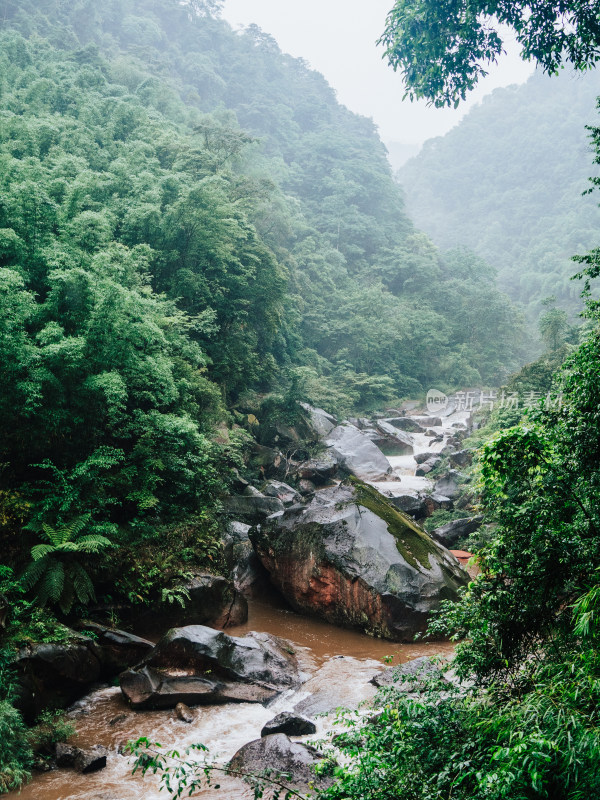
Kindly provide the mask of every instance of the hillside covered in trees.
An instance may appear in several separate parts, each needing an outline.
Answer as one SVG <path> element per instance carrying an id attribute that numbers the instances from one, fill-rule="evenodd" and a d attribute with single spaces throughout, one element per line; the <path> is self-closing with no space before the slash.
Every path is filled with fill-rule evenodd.
<path id="1" fill-rule="evenodd" d="M 595 244 L 600 217 L 596 195 L 581 196 L 590 188 L 589 178 L 594 174 L 592 144 L 585 126 L 597 124 L 596 97 L 600 92 L 600 76 L 597 70 L 581 73 L 566 69 L 551 77 L 538 70 L 524 85 L 495 90 L 446 136 L 427 141 L 420 154 L 404 166 L 398 176 L 405 189 L 407 207 L 414 221 L 442 248 L 452 248 L 460 244 L 470 247 L 498 270 L 500 285 L 513 299 L 524 304 L 533 320 L 538 316 L 542 299 L 555 295 L 560 306 L 573 313 L 581 309 L 578 284 L 569 281 L 576 270 L 570 258 L 576 253 L 584 253 Z"/>
<path id="2" fill-rule="evenodd" d="M 520 316 L 495 286 L 492 269 L 462 249 L 444 257 L 408 220 L 373 125 L 342 108 L 321 76 L 279 52 L 273 40 L 254 29 L 238 36 L 203 4 L 159 0 L 116 0 L 106 3 L 2 2 L 0 93 L 0 254 L 2 269 L 2 339 L 0 415 L 5 519 L 39 525 L 91 514 L 91 528 L 103 536 L 170 512 L 212 507 L 223 483 L 230 445 L 216 444 L 233 412 L 256 412 L 265 393 L 294 391 L 329 408 L 371 407 L 435 384 L 496 382 L 517 362 Z"/>
<path id="3" fill-rule="evenodd" d="M 589 798 L 598 790 L 598 535 L 598 304 L 590 300 L 580 346 L 565 341 L 566 319 L 554 308 L 540 326 L 552 352 L 511 380 L 515 391 L 551 401 L 521 415 L 521 406 L 480 416 L 477 441 L 466 439 L 471 416 L 451 421 L 394 416 L 398 430 L 379 412 L 431 388 L 499 387 L 525 360 L 524 316 L 516 300 L 535 306 L 553 292 L 573 310 L 580 287 L 569 284 L 572 254 L 598 243 L 595 201 L 577 206 L 592 162 L 580 121 L 593 121 L 594 78 L 559 79 L 560 92 L 537 75 L 525 88 L 498 92 L 448 137 L 432 143 L 403 173 L 417 224 L 413 224 L 373 124 L 342 107 L 324 79 L 254 26 L 237 34 L 219 16 L 220 0 L 0 0 L 0 542 L 3 552 L 0 576 L 0 793 L 24 783 L 38 754 L 66 736 L 26 670 L 41 651 L 44 671 L 56 653 L 77 651 L 99 666 L 87 688 L 139 662 L 140 650 L 108 669 L 98 639 L 115 635 L 138 648 L 115 624 L 172 610 L 180 626 L 192 591 L 218 586 L 220 606 L 201 620 L 222 628 L 248 606 L 234 574 L 238 566 L 257 568 L 275 552 L 264 521 L 294 527 L 308 512 L 337 514 L 327 558 L 344 563 L 346 593 L 333 596 L 327 560 L 317 561 L 315 520 L 298 537 L 316 574 L 297 569 L 299 591 L 323 592 L 328 606 L 353 603 L 353 626 L 371 632 L 361 602 L 403 618 L 410 601 L 424 626 L 431 590 L 422 575 L 433 572 L 444 604 L 431 632 L 464 639 L 454 664 L 467 683 L 455 692 L 442 683 L 415 700 L 395 696 L 359 736 L 339 739 L 349 758 L 331 767 L 337 779 L 323 798 L 438 798 L 582 797 L 569 789 L 578 749 Z M 453 555 L 419 526 L 422 519 L 471 522 L 481 509 L 486 513 L 477 580 L 470 582 Z M 421 24 L 419 3 L 441 14 L 433 0 L 397 0 L 397 19 Z M 389 444 L 397 456 L 428 456 L 401 474 L 382 451 Z M 580 261 L 588 284 L 600 275 L 599 250 Z M 57 708 L 67 707 L 78 672 L 73 664 Z M 385 577 L 373 595 L 362 588 L 374 565 Z M 452 208 L 433 209 L 434 177 Z M 362 476 L 350 465 L 361 447 L 370 468 Z M 280 640 L 282 675 L 297 654 Z M 275 555 L 293 560 L 286 532 Z M 410 177 L 455 141 L 457 149 Z M 486 153 L 492 167 L 487 185 L 480 167 Z M 172 674 L 185 687 L 189 662 Z M 364 544 L 344 537 L 365 526 Z M 410 482 L 418 476 L 426 488 L 411 495 Z M 553 725 L 556 706 L 570 725 Z M 141 640 L 142 652 L 157 654 L 153 642 Z M 496 286 L 496 267 L 511 298 Z M 553 383 L 552 372 L 566 358 L 566 366 Z M 477 173 L 477 187 L 458 180 Z M 490 184 L 504 186 L 502 204 Z M 523 107 L 532 119 L 517 125 Z"/>

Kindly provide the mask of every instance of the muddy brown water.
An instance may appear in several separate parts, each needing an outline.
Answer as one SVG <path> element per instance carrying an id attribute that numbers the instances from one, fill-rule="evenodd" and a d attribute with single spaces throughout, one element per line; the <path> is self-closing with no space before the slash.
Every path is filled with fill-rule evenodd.
<path id="1" fill-rule="evenodd" d="M 36 776 L 20 793 L 12 792 L 6 797 L 24 800 L 158 800 L 167 796 L 164 791 L 159 793 L 159 781 L 153 776 L 131 776 L 132 762 L 118 752 L 120 746 L 143 735 L 167 748 L 184 749 L 193 743 L 202 743 L 209 747 L 211 761 L 224 763 L 245 743 L 259 737 L 262 726 L 280 711 L 293 709 L 297 704 L 311 717 L 326 709 L 339 706 L 354 706 L 373 697 L 375 690 L 368 680 L 388 662 L 402 663 L 423 655 L 450 654 L 453 646 L 447 643 L 400 644 L 376 639 L 356 631 L 341 629 L 322 621 L 303 616 L 271 602 L 251 601 L 248 623 L 228 631 L 233 636 L 244 636 L 249 630 L 270 632 L 293 642 L 308 680 L 298 691 L 285 694 L 268 708 L 253 704 L 234 704 L 196 708 L 194 722 L 190 725 L 176 719 L 173 711 L 132 711 L 126 704 L 118 687 L 100 689 L 78 703 L 69 714 L 78 734 L 71 741 L 82 748 L 101 743 L 110 750 L 107 768 L 93 775 L 80 775 L 68 770 L 58 770 Z M 220 789 L 206 788 L 194 795 L 210 800 L 249 800 L 253 795 L 251 790 L 240 781 L 219 776 Z M 318 732 L 314 740 L 331 728 L 334 718 L 317 716 Z"/>
<path id="2" fill-rule="evenodd" d="M 353 708 L 373 698 L 376 690 L 368 680 L 388 663 L 399 664 L 424 655 L 450 655 L 454 647 L 448 643 L 399 644 L 376 639 L 356 631 L 338 628 L 323 621 L 295 613 L 271 596 L 262 601 L 250 601 L 248 623 L 227 631 L 233 636 L 243 636 L 250 631 L 264 631 L 289 640 L 295 648 L 307 680 L 299 690 L 285 693 L 267 708 L 254 704 L 234 704 L 196 708 L 193 724 L 187 724 L 176 719 L 173 711 L 132 711 L 126 704 L 118 687 L 100 689 L 79 702 L 70 714 L 77 733 L 71 741 L 81 747 L 103 744 L 110 752 L 106 769 L 86 777 L 67 770 L 58 770 L 37 776 L 19 792 L 10 793 L 7 798 L 25 800 L 161 800 L 167 796 L 155 776 L 132 776 L 132 761 L 118 752 L 129 741 L 144 736 L 168 749 L 176 748 L 181 751 L 192 744 L 201 743 L 209 748 L 209 761 L 224 765 L 240 747 L 259 736 L 263 725 L 281 711 L 296 709 L 317 721 L 317 734 L 309 739 L 317 739 L 333 727 L 335 714 L 321 716 L 324 711 L 341 706 Z M 250 800 L 254 793 L 241 781 L 218 775 L 220 789 L 204 788 L 192 796 L 209 800 Z M 420 491 L 432 485 L 428 479 L 415 477 L 416 462 L 412 456 L 389 458 L 404 490 Z M 430 437 L 418 434 L 414 438 L 416 452 L 440 450 L 443 444 L 431 443 Z M 453 421 L 461 421 L 467 415 L 456 414 L 445 420 L 441 432 L 447 434 Z M 160 632 L 145 629 L 142 634 L 155 641 L 160 637 Z M 383 490 L 392 488 L 388 482 L 380 486 Z"/>

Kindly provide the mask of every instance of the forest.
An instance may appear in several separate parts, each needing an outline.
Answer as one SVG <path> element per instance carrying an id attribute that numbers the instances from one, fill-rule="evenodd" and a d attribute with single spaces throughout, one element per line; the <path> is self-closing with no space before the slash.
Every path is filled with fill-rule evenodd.
<path id="1" fill-rule="evenodd" d="M 403 167 L 398 176 L 406 192 L 407 210 L 417 225 L 429 234 L 437 245 L 445 249 L 465 244 L 497 268 L 499 285 L 514 301 L 523 305 L 532 324 L 538 320 L 544 298 L 555 296 L 559 307 L 567 311 L 573 321 L 581 310 L 579 285 L 571 281 L 573 271 L 571 256 L 585 253 L 596 244 L 599 219 L 597 200 L 587 192 L 591 187 L 590 179 L 598 175 L 590 132 L 597 119 L 596 98 L 600 91 L 600 78 L 596 69 L 582 74 L 568 68 L 552 77 L 538 69 L 524 85 L 495 90 L 446 136 L 428 141 L 418 156 Z"/>
<path id="2" fill-rule="evenodd" d="M 597 187 L 600 141 L 596 112 L 600 39 L 578 3 L 569 3 L 580 41 L 560 29 L 554 3 L 530 18 L 519 3 L 472 4 L 511 26 L 539 70 L 524 86 L 498 90 L 445 137 L 430 141 L 395 179 L 374 123 L 342 106 L 323 76 L 287 54 L 256 25 L 236 33 L 221 17 L 219 0 L 0 0 L 0 657 L 0 793 L 17 790 L 54 757 L 54 747 L 74 733 L 59 707 L 32 714 L 22 703 L 19 663 L 32 648 L 60 643 L 77 648 L 83 622 L 99 637 L 99 609 L 139 614 L 186 608 L 189 581 L 202 574 L 231 582 L 232 501 L 243 508 L 269 488 L 267 477 L 291 481 L 295 505 L 318 503 L 320 474 L 332 467 L 307 426 L 314 412 L 335 432 L 347 426 L 383 445 L 407 446 L 383 421 L 417 407 L 431 387 L 450 395 L 468 387 L 538 393 L 541 403 L 520 413 L 496 408 L 454 443 L 470 464 L 462 476 L 469 517 L 484 518 L 486 537 L 470 540 L 480 573 L 440 604 L 429 620 L 428 636 L 457 642 L 453 665 L 458 684 L 434 676 L 417 696 L 391 686 L 375 721 L 348 712 L 338 744 L 342 760 L 324 759 L 319 769 L 330 781 L 316 796 L 332 800 L 467 800 L 595 797 L 599 790 L 598 659 L 600 308 L 595 292 L 600 265 Z M 391 66 L 403 72 L 410 93 L 444 105 L 461 98 L 476 82 L 482 39 L 463 26 L 445 33 L 460 38 L 464 60 L 433 60 L 445 35 L 433 0 L 396 1 L 382 37 Z M 444 561 L 423 528 L 386 499 L 381 507 L 345 461 L 339 469 L 342 491 L 356 493 L 357 505 L 405 531 Z M 442 503 L 431 520 L 446 524 L 467 514 Z M 441 480 L 454 455 L 442 448 L 432 475 Z M 133 749 L 144 772 L 170 770 Z M 252 517 L 248 546 L 259 554 L 260 527 Z M 259 460 L 280 447 L 285 468 Z M 550 24 L 544 51 L 530 43 Z M 483 56 L 493 59 L 497 40 L 492 37 Z M 443 448 L 449 437 L 427 432 Z M 443 61 L 455 72 L 436 74 Z"/>

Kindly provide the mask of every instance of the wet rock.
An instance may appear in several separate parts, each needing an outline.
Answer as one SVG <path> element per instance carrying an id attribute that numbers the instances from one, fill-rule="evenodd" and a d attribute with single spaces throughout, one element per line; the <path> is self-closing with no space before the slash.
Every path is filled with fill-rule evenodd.
<path id="1" fill-rule="evenodd" d="M 370 682 L 378 688 L 392 686 L 399 692 L 412 693 L 422 691 L 426 688 L 428 679 L 435 675 L 440 675 L 440 667 L 431 661 L 429 657 L 420 657 L 399 666 L 388 668 L 373 676 Z"/>
<path id="2" fill-rule="evenodd" d="M 381 451 L 367 436 L 352 425 L 344 424 L 335 428 L 329 435 L 326 442 L 331 454 L 338 462 L 339 466 L 347 472 L 362 480 L 373 481 L 385 480 L 393 471 L 389 462 Z"/>
<path id="3" fill-rule="evenodd" d="M 397 428 L 382 419 L 376 425 L 374 432 L 363 431 L 381 450 L 387 456 L 408 455 L 413 453 L 414 449 L 414 442 L 411 435 Z"/>
<path id="4" fill-rule="evenodd" d="M 289 712 L 282 712 L 264 726 L 261 731 L 261 737 L 280 733 L 289 736 L 301 736 L 310 735 L 316 733 L 316 726 L 313 721 L 303 716 Z"/>
<path id="5" fill-rule="evenodd" d="M 467 449 L 463 449 L 452 454 L 450 458 L 451 463 L 455 466 L 460 467 L 465 467 L 471 465 L 473 458 L 473 452 Z"/>
<path id="6" fill-rule="evenodd" d="M 455 470 L 451 470 L 435 483 L 434 489 L 436 494 L 444 496 L 453 500 L 457 499 L 461 493 L 461 489 L 459 485 L 459 480 L 463 476 Z"/>
<path id="7" fill-rule="evenodd" d="M 257 556 L 248 536 L 250 526 L 237 521 L 229 523 L 224 540 L 226 562 L 231 574 L 235 590 L 246 598 L 251 597 L 258 593 L 264 585 L 269 583 L 268 575 Z"/>
<path id="8" fill-rule="evenodd" d="M 481 527 L 483 520 L 483 516 L 477 516 L 475 517 L 457 519 L 435 529 L 431 535 L 446 547 L 450 548 L 460 539 L 476 531 Z"/>
<path id="9" fill-rule="evenodd" d="M 175 714 L 176 718 L 190 725 L 195 719 L 195 715 L 193 711 L 184 703 L 180 702 L 175 707 Z"/>
<path id="10" fill-rule="evenodd" d="M 439 455 L 438 453 L 430 452 L 425 452 L 423 453 L 419 453 L 414 455 L 414 459 L 417 464 L 421 464 Z"/>
<path id="11" fill-rule="evenodd" d="M 434 455 L 425 461 L 419 464 L 415 472 L 415 476 L 425 476 L 435 469 L 442 461 L 441 457 L 438 455 Z"/>
<path id="12" fill-rule="evenodd" d="M 442 420 L 440 416 L 413 416 L 410 418 L 421 426 L 425 428 L 440 427 L 443 425 Z"/>
<path id="13" fill-rule="evenodd" d="M 125 669 L 138 663 L 153 649 L 154 644 L 148 640 L 119 629 L 112 628 L 90 621 L 84 621 L 80 625 L 81 630 L 92 632 L 95 636 L 96 643 L 100 650 L 103 677 L 110 677 L 118 674 Z"/>
<path id="14" fill-rule="evenodd" d="M 406 432 L 413 433 L 424 433 L 424 429 L 413 417 L 398 417 L 386 419 L 385 421 L 395 427 Z"/>
<path id="15" fill-rule="evenodd" d="M 356 482 L 321 491 L 299 516 L 287 513 L 251 530 L 250 537 L 274 584 L 296 610 L 324 618 L 332 623 L 360 629 L 382 637 L 400 641 L 408 639 L 426 626 L 428 614 L 444 599 L 457 597 L 457 589 L 467 581 L 456 560 L 410 518 L 392 505 L 372 487 Z"/>
<path id="16" fill-rule="evenodd" d="M 437 492 L 423 496 L 420 513 L 424 519 L 432 515 L 436 510 L 451 510 L 453 507 L 453 501 L 448 497 Z"/>
<path id="17" fill-rule="evenodd" d="M 298 483 L 298 488 L 300 493 L 304 496 L 311 495 L 316 491 L 316 487 L 314 483 L 307 479 L 301 479 Z"/>
<path id="18" fill-rule="evenodd" d="M 272 480 L 271 479 L 263 490 L 263 494 L 268 497 L 274 497 L 279 499 L 285 507 L 301 501 L 301 498 L 297 491 L 287 484 L 279 481 Z"/>
<path id="19" fill-rule="evenodd" d="M 137 667 L 122 674 L 120 679 L 122 692 L 134 708 L 173 708 L 179 703 L 193 705 L 232 702 L 267 702 L 285 689 L 297 687 L 299 680 L 298 662 L 292 648 L 286 641 L 264 633 L 250 633 L 242 638 L 233 638 L 222 632 L 201 626 L 189 626 L 170 630 L 156 646 L 152 654 Z"/>
<path id="20" fill-rule="evenodd" d="M 284 734 L 275 734 L 252 741 L 241 748 L 233 757 L 229 763 L 229 769 L 235 773 L 258 775 L 268 773 L 271 777 L 280 776 L 282 784 L 299 789 L 306 789 L 312 784 L 319 789 L 324 789 L 333 782 L 328 778 L 317 778 L 314 768 L 323 758 L 315 748 L 292 741 Z"/>
<path id="21" fill-rule="evenodd" d="M 304 480 L 308 480 L 317 485 L 322 485 L 329 484 L 336 475 L 338 471 L 338 461 L 330 451 L 325 451 L 317 457 L 301 463 L 295 468 L 295 473 L 298 478 Z"/>
<path id="22" fill-rule="evenodd" d="M 109 722 L 109 726 L 113 727 L 124 722 L 128 719 L 128 715 L 127 713 L 124 713 L 117 715 L 110 720 Z"/>
<path id="23" fill-rule="evenodd" d="M 318 440 L 324 438 L 335 428 L 338 423 L 337 418 L 320 408 L 316 408 L 306 403 L 300 403 L 301 407 L 304 409 L 308 416 L 308 423 L 312 430 L 312 438 Z"/>
<path id="24" fill-rule="evenodd" d="M 56 744 L 56 761 L 58 766 L 64 768 L 72 768 L 76 771 L 83 774 L 87 774 L 98 771 L 106 767 L 108 752 L 106 748 L 98 745 L 87 749 L 83 749 L 63 743 Z"/>
<path id="25" fill-rule="evenodd" d="M 65 708 L 89 692 L 91 686 L 101 679 L 102 671 L 102 658 L 100 649 L 96 643 L 89 638 L 73 632 L 72 639 L 64 642 L 29 644 L 19 649 L 12 666 L 16 676 L 15 704 L 23 714 L 27 722 L 31 723 L 46 708 Z"/>
<path id="26" fill-rule="evenodd" d="M 293 712 L 313 719 L 318 716 L 335 712 L 339 708 L 356 709 L 363 703 L 368 703 L 375 697 L 376 691 L 368 682 L 378 664 L 375 660 L 358 659 L 346 656 L 335 656 L 324 663 L 302 687 L 302 693 L 308 694 L 294 706 Z"/>
<path id="27" fill-rule="evenodd" d="M 234 495 L 226 498 L 224 502 L 224 508 L 226 513 L 237 519 L 241 519 L 247 522 L 255 524 L 265 519 L 272 514 L 284 509 L 284 505 L 278 497 L 268 497 L 261 493 L 253 487 L 247 487 L 243 495 Z"/>
<path id="28" fill-rule="evenodd" d="M 380 485 L 377 488 L 384 498 L 396 508 L 413 516 L 418 515 L 422 505 L 422 497 L 416 490 L 404 488 L 398 478 L 398 485 L 390 483 Z"/>

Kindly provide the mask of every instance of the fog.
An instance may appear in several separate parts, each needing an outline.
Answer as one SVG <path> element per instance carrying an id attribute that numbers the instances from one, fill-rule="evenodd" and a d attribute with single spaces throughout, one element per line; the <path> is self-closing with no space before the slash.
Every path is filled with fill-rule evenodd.
<path id="1" fill-rule="evenodd" d="M 307 60 L 312 67 L 323 73 L 336 91 L 340 100 L 352 110 L 372 118 L 376 123 L 398 166 L 406 157 L 410 157 L 426 139 L 444 134 L 458 122 L 469 109 L 497 87 L 524 82 L 534 69 L 519 58 L 518 49 L 509 38 L 508 53 L 467 101 L 458 110 L 429 108 L 425 102 L 412 103 L 402 100 L 404 91 L 401 79 L 382 58 L 383 49 L 375 45 L 384 28 L 386 15 L 392 6 L 393 0 L 308 0 L 225 0 L 223 15 L 233 26 L 257 24 L 266 32 L 274 36 L 284 51 Z"/>

